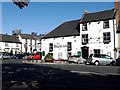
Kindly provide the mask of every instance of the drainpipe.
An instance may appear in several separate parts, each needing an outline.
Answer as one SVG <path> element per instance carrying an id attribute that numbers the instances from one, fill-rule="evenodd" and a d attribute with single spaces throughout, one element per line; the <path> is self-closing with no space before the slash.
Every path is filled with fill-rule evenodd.
<path id="1" fill-rule="evenodd" d="M 115 41 L 115 29 L 114 22 L 114 18 L 113 20 L 113 32 L 114 44 L 114 59 L 116 59 L 116 54 Z"/>

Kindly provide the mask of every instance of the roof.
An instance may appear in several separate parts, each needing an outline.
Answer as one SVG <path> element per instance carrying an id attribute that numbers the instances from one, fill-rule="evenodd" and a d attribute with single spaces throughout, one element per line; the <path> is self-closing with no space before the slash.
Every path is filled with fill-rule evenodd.
<path id="1" fill-rule="evenodd" d="M 18 39 L 13 35 L 1 34 L 0 35 L 0 42 L 4 42 L 17 43 L 22 43 L 18 40 L 20 39 Z"/>
<path id="2" fill-rule="evenodd" d="M 20 34 L 20 36 L 24 39 L 34 39 L 35 40 L 36 39 L 35 35 L 27 34 Z"/>
<path id="3" fill-rule="evenodd" d="M 60 25 L 50 32 L 45 36 L 42 38 L 46 39 L 44 38 L 50 38 L 61 37 L 72 36 L 76 36 L 80 35 L 79 30 L 78 31 L 77 26 L 80 24 L 78 24 L 80 20 L 81 19 L 77 20 L 74 20 L 65 22 Z"/>
<path id="4" fill-rule="evenodd" d="M 106 10 L 92 13 L 84 14 L 80 22 L 82 23 L 91 22 L 104 20 L 113 19 L 115 18 L 115 9 L 109 9 L 111 10 Z"/>
<path id="5" fill-rule="evenodd" d="M 26 34 L 20 34 L 20 36 L 24 39 L 29 39 L 38 40 L 39 38 L 39 40 L 44 36 L 42 35 L 38 35 Z"/>

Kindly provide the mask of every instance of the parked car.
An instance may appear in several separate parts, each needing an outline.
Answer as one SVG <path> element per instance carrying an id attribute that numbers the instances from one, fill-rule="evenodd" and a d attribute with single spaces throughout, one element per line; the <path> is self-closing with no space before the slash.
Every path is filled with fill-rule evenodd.
<path id="1" fill-rule="evenodd" d="M 10 57 L 13 59 L 22 59 L 24 56 L 24 54 L 15 54 Z"/>
<path id="2" fill-rule="evenodd" d="M 120 55 L 116 60 L 116 66 L 120 66 Z"/>
<path id="3" fill-rule="evenodd" d="M 111 57 L 105 54 L 90 54 L 90 56 L 88 58 L 85 62 L 85 64 L 89 64 L 100 65 L 115 65 L 115 60 Z"/>
<path id="4" fill-rule="evenodd" d="M 33 54 L 29 54 L 28 56 L 26 56 L 28 60 L 32 60 L 32 59 L 36 60 L 40 60 L 41 55 L 39 54 L 41 53 L 37 53 Z"/>
<path id="5" fill-rule="evenodd" d="M 0 52 L 0 59 L 10 59 L 11 58 L 9 54 L 5 52 Z"/>
<path id="6" fill-rule="evenodd" d="M 84 58 L 83 60 L 80 56 L 76 55 L 71 55 L 73 56 L 69 56 L 68 61 L 68 63 L 76 63 L 77 64 L 84 63 Z"/>

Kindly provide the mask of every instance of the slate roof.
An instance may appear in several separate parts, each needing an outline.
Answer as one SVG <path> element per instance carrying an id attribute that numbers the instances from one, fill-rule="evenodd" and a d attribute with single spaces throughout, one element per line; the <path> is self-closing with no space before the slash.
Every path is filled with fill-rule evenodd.
<path id="1" fill-rule="evenodd" d="M 80 22 L 82 23 L 91 22 L 104 20 L 113 19 L 115 18 L 115 9 L 109 9 L 111 10 L 107 10 L 96 12 L 86 14 L 82 15 L 84 16 L 82 17 Z"/>
<path id="2" fill-rule="evenodd" d="M 18 39 L 13 35 L 0 34 L 0 42 L 4 42 L 17 43 L 22 43 L 18 40 L 20 39 Z"/>
<path id="3" fill-rule="evenodd" d="M 27 39 L 40 40 L 44 35 L 45 34 L 38 35 L 26 34 L 21 34 L 19 35 L 23 38 L 21 39 Z"/>
<path id="4" fill-rule="evenodd" d="M 80 18 L 79 20 L 75 20 L 69 21 L 63 23 L 53 30 L 43 37 L 45 39 L 46 38 L 50 38 L 61 37 L 72 36 L 76 36 L 80 35 L 79 30 L 78 31 L 77 27 L 79 24 Z"/>
<path id="5" fill-rule="evenodd" d="M 20 34 L 20 36 L 24 39 L 31 39 L 36 40 L 36 36 L 35 35 L 27 34 Z"/>

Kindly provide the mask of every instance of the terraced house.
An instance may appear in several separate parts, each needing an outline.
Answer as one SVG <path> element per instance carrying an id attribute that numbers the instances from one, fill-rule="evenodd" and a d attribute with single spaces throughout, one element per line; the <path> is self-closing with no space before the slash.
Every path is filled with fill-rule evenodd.
<path id="1" fill-rule="evenodd" d="M 4 52 L 13 53 L 13 54 L 21 52 L 21 44 L 20 40 L 13 35 L 1 34 L 0 35 L 0 52 Z"/>
<path id="2" fill-rule="evenodd" d="M 100 11 L 92 13 L 90 13 L 86 10 L 82 16 L 81 18 L 82 19 L 65 22 L 53 30 L 44 37 L 42 39 L 42 50 L 40 51 L 44 52 L 45 55 L 50 52 L 53 56 L 53 58 L 58 59 L 67 59 L 69 55 L 79 55 L 83 58 L 85 59 L 87 58 L 89 54 L 93 54 L 95 53 L 100 54 L 98 53 L 107 54 L 111 56 L 111 57 L 116 58 L 119 56 L 120 56 L 120 19 L 119 4 L 118 2 L 114 2 L 114 8 L 107 10 Z"/>
<path id="3" fill-rule="evenodd" d="M 20 41 L 22 45 L 21 47 L 21 51 L 27 53 L 32 53 L 34 51 L 39 51 L 40 53 L 41 49 L 41 37 L 44 35 L 38 35 L 34 34 L 30 33 L 32 34 L 19 34 L 15 36 L 20 40 Z"/>

